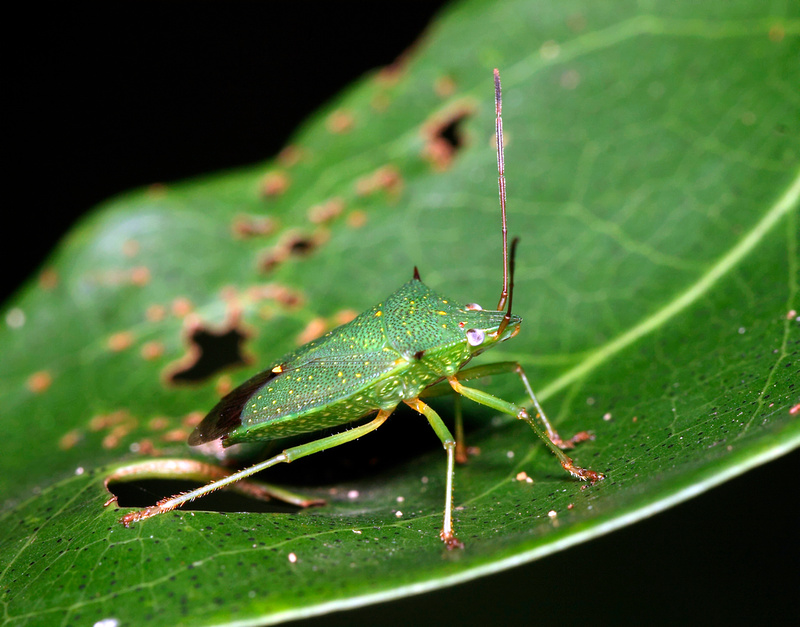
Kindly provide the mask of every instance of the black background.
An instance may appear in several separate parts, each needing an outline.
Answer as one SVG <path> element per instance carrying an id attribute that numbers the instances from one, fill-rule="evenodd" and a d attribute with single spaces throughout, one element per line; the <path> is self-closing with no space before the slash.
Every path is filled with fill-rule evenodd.
<path id="1" fill-rule="evenodd" d="M 145 184 L 170 181 L 258 161 L 276 153 L 305 116 L 367 70 L 389 63 L 415 41 L 439 5 L 435 3 L 384 4 L 298 3 L 286 7 L 273 3 L 124 3 L 26 10 L 20 20 L 6 25 L 22 42 L 7 59 L 8 79 L 4 93 L 11 106 L 5 134 L 11 160 L 2 244 L 7 252 L 3 297 L 7 296 L 32 274 L 64 232 L 85 211 L 112 194 Z M 800 455 L 796 452 L 654 518 L 542 560 L 499 574 L 438 592 L 298 623 L 308 625 L 513 624 L 793 624 L 800 612 L 797 491 Z"/>

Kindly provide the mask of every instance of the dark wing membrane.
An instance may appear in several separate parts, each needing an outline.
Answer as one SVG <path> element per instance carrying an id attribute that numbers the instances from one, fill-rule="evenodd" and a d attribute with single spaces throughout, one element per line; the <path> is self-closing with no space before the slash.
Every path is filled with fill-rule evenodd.
<path id="1" fill-rule="evenodd" d="M 195 446 L 216 440 L 230 433 L 241 425 L 241 414 L 244 407 L 252 395 L 265 384 L 279 375 L 269 369 L 256 375 L 238 387 L 221 399 L 194 430 L 189 437 L 188 445 Z"/>

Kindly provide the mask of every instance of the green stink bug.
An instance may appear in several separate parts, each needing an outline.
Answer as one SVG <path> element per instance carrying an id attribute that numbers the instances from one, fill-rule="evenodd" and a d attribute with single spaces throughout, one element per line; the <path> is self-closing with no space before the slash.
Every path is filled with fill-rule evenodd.
<path id="1" fill-rule="evenodd" d="M 509 257 L 507 241 L 501 87 L 499 72 L 495 70 L 496 139 L 503 248 L 503 285 L 497 310 L 485 310 L 474 304 L 461 306 L 425 286 L 415 268 L 413 278 L 390 296 L 351 321 L 290 353 L 225 396 L 208 414 L 189 437 L 188 443 L 194 446 L 222 439 L 223 447 L 242 442 L 263 441 L 339 426 L 376 414 L 372 420 L 339 433 L 287 449 L 273 457 L 191 491 L 168 498 L 148 508 L 126 514 L 121 521 L 124 525 L 175 509 L 185 503 L 282 462 L 287 462 L 351 441 L 378 428 L 402 401 L 426 417 L 447 452 L 446 490 L 443 526 L 440 535 L 448 548 L 462 547 L 452 527 L 452 485 L 455 461 L 464 459 L 462 438 L 455 439 L 435 410 L 420 399 L 428 388 L 445 380 L 456 394 L 526 421 L 556 455 L 564 469 L 576 477 L 593 482 L 604 477 L 599 473 L 576 466 L 562 451 L 592 436 L 582 431 L 569 440 L 563 440 L 549 423 L 520 364 L 508 361 L 463 369 L 473 357 L 518 334 L 522 319 L 512 313 L 514 260 L 517 240 L 513 240 Z M 487 375 L 512 372 L 519 376 L 537 413 L 532 417 L 525 408 L 463 384 L 467 381 Z"/>

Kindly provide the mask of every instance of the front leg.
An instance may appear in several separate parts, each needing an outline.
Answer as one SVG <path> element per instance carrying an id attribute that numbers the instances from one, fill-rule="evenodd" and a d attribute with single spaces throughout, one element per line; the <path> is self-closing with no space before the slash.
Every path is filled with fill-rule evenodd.
<path id="1" fill-rule="evenodd" d="M 426 417 L 445 448 L 447 455 L 446 493 L 443 525 L 440 535 L 448 550 L 464 547 L 463 543 L 456 538 L 452 524 L 452 499 L 455 453 L 456 449 L 456 441 L 436 411 L 426 404 L 416 398 L 404 401 L 406 404 Z"/>
<path id="2" fill-rule="evenodd" d="M 447 379 L 454 391 L 476 402 L 487 406 L 501 412 L 509 414 L 527 422 L 538 436 L 543 440 L 556 456 L 564 469 L 577 478 L 584 480 L 588 480 L 593 483 L 604 478 L 603 474 L 576 466 L 571 458 L 564 453 L 559 445 L 560 438 L 552 428 L 545 430 L 536 422 L 524 408 L 494 396 L 486 392 L 465 386 L 459 381 L 460 377 L 456 375 Z M 537 401 L 536 405 L 539 412 L 538 416 L 544 424 L 549 425 Z M 476 367 L 473 371 L 479 370 L 487 367 Z M 557 440 L 552 439 L 551 432 L 556 436 Z M 477 377 L 487 373 L 483 371 Z"/>
<path id="3" fill-rule="evenodd" d="M 461 382 L 486 376 L 501 374 L 514 373 L 519 376 L 537 412 L 536 418 L 540 420 L 545 429 L 548 439 L 559 448 L 563 450 L 575 448 L 575 445 L 581 442 L 594 439 L 594 435 L 586 431 L 577 432 L 571 439 L 563 440 L 547 418 L 544 411 L 535 395 L 522 366 L 517 362 L 498 362 L 466 369 L 457 373 L 454 378 Z"/>

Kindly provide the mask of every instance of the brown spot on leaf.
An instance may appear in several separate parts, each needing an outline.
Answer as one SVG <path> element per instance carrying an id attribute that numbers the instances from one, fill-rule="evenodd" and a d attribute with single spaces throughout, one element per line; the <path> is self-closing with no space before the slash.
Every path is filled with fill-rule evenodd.
<path id="1" fill-rule="evenodd" d="M 239 215 L 234 220 L 231 229 L 234 236 L 240 239 L 245 239 L 253 237 L 267 236 L 273 233 L 277 227 L 276 221 L 272 218 L 268 216 L 261 216 Z"/>
<path id="2" fill-rule="evenodd" d="M 407 50 L 395 59 L 395 61 L 379 70 L 375 78 L 377 84 L 383 87 L 389 87 L 397 85 L 406 72 L 410 50 Z"/>
<path id="3" fill-rule="evenodd" d="M 158 322 L 164 319 L 166 315 L 166 309 L 162 305 L 158 305 L 154 304 L 149 306 L 144 314 L 148 322 Z"/>
<path id="4" fill-rule="evenodd" d="M 370 100 L 370 105 L 375 111 L 380 112 L 386 111 L 389 107 L 392 101 L 388 93 L 384 91 L 380 91 L 375 93 Z"/>
<path id="5" fill-rule="evenodd" d="M 367 214 L 362 210 L 353 210 L 348 214 L 346 219 L 347 225 L 353 228 L 360 228 L 364 226 L 367 222 Z"/>
<path id="6" fill-rule="evenodd" d="M 165 442 L 185 442 L 188 437 L 188 432 L 182 429 L 173 429 L 161 435 L 161 440 Z"/>
<path id="7" fill-rule="evenodd" d="M 334 320 L 337 325 L 342 325 L 347 323 L 351 321 L 358 316 L 358 312 L 354 310 L 350 309 L 345 309 L 337 312 L 334 316 Z"/>
<path id="8" fill-rule="evenodd" d="M 103 438 L 102 443 L 103 448 L 108 449 L 112 449 L 117 448 L 121 445 L 123 438 L 129 434 L 132 429 L 126 425 L 119 425 L 115 427 Z"/>
<path id="9" fill-rule="evenodd" d="M 573 13 L 568 17 L 566 22 L 568 27 L 574 32 L 581 32 L 585 30 L 587 26 L 587 22 L 586 18 L 583 14 L 579 13 Z"/>
<path id="10" fill-rule="evenodd" d="M 171 305 L 171 312 L 177 317 L 182 318 L 189 314 L 193 309 L 193 303 L 187 298 L 183 297 L 179 297 L 174 299 Z"/>
<path id="11" fill-rule="evenodd" d="M 156 448 L 152 440 L 148 438 L 144 438 L 134 443 L 131 446 L 131 451 L 144 456 L 155 456 L 161 453 L 160 449 Z"/>
<path id="12" fill-rule="evenodd" d="M 461 130 L 461 126 L 465 119 L 474 113 L 475 107 L 471 101 L 462 100 L 449 106 L 443 111 L 436 114 L 423 124 L 421 131 L 425 141 L 423 152 L 423 157 L 431 163 L 435 170 L 442 171 L 449 168 L 457 152 L 465 143 L 465 139 Z"/>
<path id="13" fill-rule="evenodd" d="M 144 266 L 139 266 L 132 268 L 121 268 L 97 270 L 89 273 L 87 277 L 88 280 L 98 285 L 105 286 L 135 285 L 140 286 L 146 285 L 150 280 L 150 269 Z"/>
<path id="14" fill-rule="evenodd" d="M 129 239 L 122 243 L 122 250 L 123 254 L 127 257 L 134 257 L 139 253 L 140 249 L 140 244 L 137 240 Z"/>
<path id="15" fill-rule="evenodd" d="M 222 375 L 218 380 L 216 385 L 215 390 L 220 397 L 226 396 L 233 389 L 233 385 L 232 378 L 228 375 Z"/>
<path id="16" fill-rule="evenodd" d="M 288 145 L 279 152 L 277 156 L 278 162 L 284 167 L 289 168 L 301 161 L 305 155 L 304 150 L 294 145 Z"/>
<path id="17" fill-rule="evenodd" d="M 446 98 L 452 96 L 456 90 L 456 85 L 455 81 L 451 76 L 445 75 L 437 78 L 434 84 L 434 91 L 436 95 L 442 98 Z"/>
<path id="18" fill-rule="evenodd" d="M 164 354 L 164 347 L 163 343 L 156 341 L 148 341 L 141 347 L 141 355 L 144 359 L 149 361 L 157 359 Z"/>
<path id="19" fill-rule="evenodd" d="M 35 394 L 39 394 L 44 392 L 49 388 L 52 383 L 52 376 L 48 371 L 42 370 L 44 371 L 39 371 L 29 376 L 26 383 L 28 389 Z"/>
<path id="20" fill-rule="evenodd" d="M 169 418 L 162 416 L 158 416 L 151 418 L 148 422 L 148 428 L 155 431 L 160 431 L 165 429 L 170 426 L 171 422 Z"/>
<path id="21" fill-rule="evenodd" d="M 112 334 L 107 341 L 107 345 L 110 350 L 114 352 L 119 352 L 128 348 L 133 344 L 134 338 L 133 333 L 125 331 Z"/>
<path id="22" fill-rule="evenodd" d="M 138 425 L 138 420 L 125 410 L 118 410 L 107 414 L 97 415 L 92 418 L 89 423 L 89 429 L 94 432 L 105 430 L 109 432 L 103 437 L 102 446 L 107 449 L 117 448 L 122 442 L 123 438 L 133 431 Z"/>
<path id="23" fill-rule="evenodd" d="M 163 183 L 154 183 L 147 187 L 147 195 L 152 199 L 162 199 L 166 197 L 168 190 L 167 186 Z"/>
<path id="24" fill-rule="evenodd" d="M 266 174 L 262 180 L 260 186 L 261 192 L 264 197 L 274 197 L 279 196 L 286 192 L 290 185 L 290 179 L 287 173 L 281 170 L 275 170 Z"/>
<path id="25" fill-rule="evenodd" d="M 339 216 L 343 211 L 345 204 L 343 199 L 336 197 L 314 206 L 308 210 L 308 219 L 315 224 L 320 224 L 328 222 Z"/>
<path id="26" fill-rule="evenodd" d="M 402 189 L 403 185 L 403 180 L 399 171 L 396 167 L 389 165 L 385 165 L 380 167 L 371 173 L 356 180 L 356 193 L 361 196 L 368 196 L 380 191 L 385 191 L 389 196 L 394 197 L 398 196 Z"/>
<path id="27" fill-rule="evenodd" d="M 318 317 L 311 320 L 296 338 L 295 342 L 299 347 L 321 336 L 327 330 L 327 324 L 324 318 Z"/>
<path id="28" fill-rule="evenodd" d="M 351 112 L 340 109 L 331 113 L 326 120 L 326 127 L 329 132 L 336 134 L 341 134 L 349 132 L 354 127 L 355 119 Z"/>
<path id="29" fill-rule="evenodd" d="M 59 440 L 58 446 L 62 450 L 67 450 L 71 449 L 79 443 L 83 438 L 82 432 L 77 429 L 73 429 L 62 436 Z"/>
<path id="30" fill-rule="evenodd" d="M 313 235 L 306 235 L 298 233 L 289 233 L 284 237 L 273 247 L 262 254 L 259 263 L 260 269 L 265 272 L 271 272 L 279 265 L 287 260 L 291 257 L 298 257 L 307 255 L 328 239 L 328 231 L 319 228 Z"/>
<path id="31" fill-rule="evenodd" d="M 205 415 L 204 413 L 197 411 L 187 414 L 182 420 L 182 425 L 189 428 L 193 428 L 201 422 Z"/>
<path id="32" fill-rule="evenodd" d="M 51 290 L 55 288 L 59 284 L 59 279 L 58 275 L 56 271 L 52 269 L 44 269 L 39 276 L 39 285 L 42 289 L 47 290 Z"/>
<path id="33" fill-rule="evenodd" d="M 120 425 L 129 425 L 132 429 L 139 422 L 126 410 L 118 410 L 107 414 L 99 414 L 91 418 L 89 422 L 89 429 L 95 432 Z"/>
<path id="34" fill-rule="evenodd" d="M 149 283 L 151 276 L 149 268 L 145 266 L 139 266 L 132 269 L 130 275 L 130 279 L 133 284 L 139 286 L 143 286 Z"/>
<path id="35" fill-rule="evenodd" d="M 576 69 L 566 69 L 561 75 L 559 80 L 560 84 L 564 89 L 573 90 L 577 88 L 581 81 L 581 75 Z"/>
<path id="36" fill-rule="evenodd" d="M 269 283 L 249 288 L 248 294 L 253 301 L 266 300 L 272 300 L 289 309 L 295 309 L 301 307 L 304 303 L 304 299 L 301 292 L 283 285 L 276 283 Z"/>
<path id="37" fill-rule="evenodd" d="M 782 41 L 785 36 L 785 29 L 784 25 L 780 23 L 776 23 L 771 26 L 769 30 L 769 37 L 770 41 L 777 43 Z"/>

